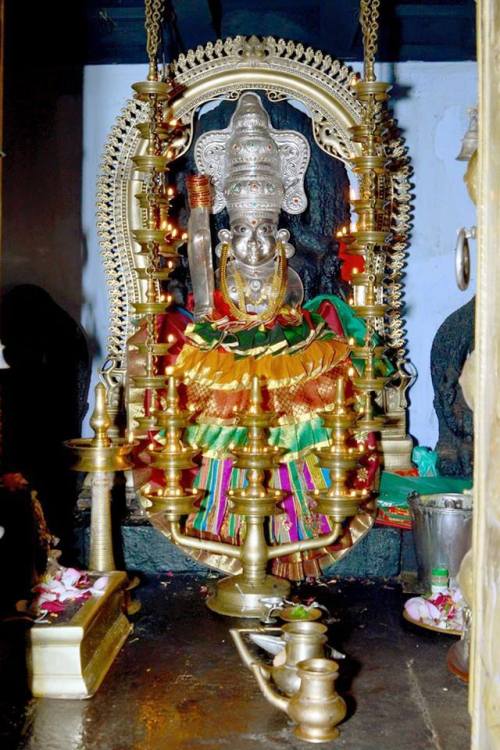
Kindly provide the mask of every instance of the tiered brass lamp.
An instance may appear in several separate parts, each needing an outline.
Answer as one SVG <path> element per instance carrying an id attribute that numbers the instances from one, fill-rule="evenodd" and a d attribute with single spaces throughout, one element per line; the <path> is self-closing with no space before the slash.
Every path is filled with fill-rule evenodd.
<path id="1" fill-rule="evenodd" d="M 111 491 L 115 472 L 132 468 L 127 458 L 134 445 L 121 439 L 110 439 L 108 432 L 111 426 L 111 421 L 107 410 L 105 386 L 101 382 L 95 388 L 95 409 L 89 422 L 95 434 L 93 438 L 80 438 L 67 441 L 66 445 L 75 456 L 75 462 L 72 466 L 73 470 L 92 474 L 91 488 L 92 496 L 91 512 L 89 570 L 103 573 L 116 570 L 113 548 L 111 514 Z"/>
<path id="2" fill-rule="evenodd" d="M 139 247 L 138 254 L 145 257 L 145 266 L 135 269 L 146 287 L 144 301 L 134 303 L 135 312 L 140 316 L 139 325 L 144 328 L 146 336 L 144 343 L 132 343 L 140 353 L 144 362 L 144 373 L 133 376 L 132 384 L 141 394 L 133 400 L 140 400 L 144 406 L 144 415 L 136 418 L 136 426 L 129 425 L 139 437 L 146 437 L 156 429 L 156 412 L 160 398 L 158 391 L 164 390 L 166 383 L 165 373 L 160 371 L 161 358 L 168 354 L 174 341 L 158 343 L 157 338 L 157 316 L 165 312 L 172 301 L 171 295 L 161 293 L 161 283 L 168 280 L 178 261 L 178 247 L 187 239 L 173 223 L 170 217 L 170 205 L 175 193 L 174 188 L 168 184 L 168 168 L 175 155 L 173 142 L 179 133 L 179 124 L 171 115 L 168 104 L 172 88 L 170 81 L 159 79 L 157 57 L 160 28 L 154 23 L 148 34 L 149 71 L 147 80 L 133 84 L 136 98 L 147 103 L 149 114 L 148 120 L 137 125 L 141 138 L 147 143 L 145 152 L 133 157 L 134 168 L 143 175 L 144 189 L 137 197 L 143 220 L 143 227 L 133 231 L 133 236 Z"/>
<path id="3" fill-rule="evenodd" d="M 384 423 L 383 417 L 373 417 L 373 395 L 381 392 L 388 379 L 374 376 L 374 358 L 380 359 L 384 352 L 384 345 L 374 345 L 374 334 L 384 332 L 384 318 L 387 308 L 383 298 L 383 276 L 385 264 L 385 246 L 391 236 L 388 221 L 386 187 L 388 183 L 387 174 L 387 160 L 383 149 L 381 107 L 388 98 L 389 84 L 375 80 L 374 62 L 377 45 L 378 19 L 378 4 L 371 5 L 367 0 L 361 0 L 361 24 L 363 32 L 365 53 L 363 79 L 355 82 L 354 93 L 363 105 L 363 115 L 361 123 L 351 128 L 352 139 L 361 146 L 361 153 L 352 159 L 354 171 L 359 178 L 360 196 L 351 200 L 353 208 L 358 215 L 358 220 L 348 239 L 346 253 L 364 257 L 364 270 L 352 275 L 353 293 L 352 305 L 358 316 L 366 321 L 366 336 L 364 344 L 355 346 L 353 350 L 353 357 L 363 360 L 363 373 L 353 381 L 357 389 L 361 391 L 362 415 L 357 428 L 367 432 L 380 431 Z"/>
<path id="4" fill-rule="evenodd" d="M 152 467 L 162 470 L 164 478 L 164 487 L 144 494 L 147 501 L 147 512 L 151 515 L 158 513 L 163 513 L 167 521 L 173 526 L 178 527 L 180 517 L 189 514 L 193 509 L 194 502 L 202 496 L 203 492 L 189 488 L 184 488 L 182 480 L 182 472 L 195 466 L 193 459 L 198 451 L 186 445 L 181 438 L 189 419 L 189 414 L 180 410 L 175 377 L 171 376 L 168 379 L 166 405 L 158 418 L 158 427 L 164 430 L 165 442 L 162 450 L 152 451 Z"/>
<path id="5" fill-rule="evenodd" d="M 345 391 L 345 379 L 341 377 L 336 380 L 336 397 L 333 410 L 321 414 L 326 428 L 330 430 L 330 444 L 315 451 L 319 465 L 329 471 L 330 479 L 329 487 L 323 490 L 316 490 L 313 496 L 318 502 L 318 511 L 330 518 L 335 522 L 341 522 L 347 518 L 356 514 L 360 503 L 367 498 L 369 491 L 365 489 L 358 490 L 350 487 L 350 477 L 364 451 L 363 445 L 357 445 L 353 439 L 354 432 L 358 427 L 357 423 L 358 417 L 351 403 L 346 402 Z"/>
<path id="6" fill-rule="evenodd" d="M 311 539 L 271 546 L 266 542 L 265 529 L 268 517 L 277 512 L 276 506 L 283 498 L 283 492 L 268 486 L 269 473 L 278 465 L 282 455 L 281 449 L 269 445 L 269 429 L 275 419 L 275 414 L 264 410 L 260 380 L 255 376 L 252 382 L 250 404 L 246 413 L 241 417 L 240 424 L 248 429 L 247 445 L 234 450 L 235 468 L 246 470 L 246 486 L 230 490 L 231 510 L 242 517 L 242 538 L 240 546 L 188 536 L 181 531 L 180 517 L 194 510 L 193 503 L 199 493 L 184 489 L 182 482 L 182 471 L 190 466 L 194 451 L 182 443 L 181 434 L 187 418 L 180 410 L 178 397 L 175 393 L 175 380 L 171 376 L 168 387 L 168 409 L 160 418 L 167 435 L 164 447 L 155 454 L 153 465 L 165 471 L 165 487 L 144 495 L 150 505 L 148 513 L 163 512 L 173 541 L 182 547 L 220 554 L 238 559 L 243 567 L 242 573 L 224 579 L 217 584 L 215 592 L 207 601 L 209 608 L 223 615 L 247 618 L 261 618 L 267 609 L 261 600 L 271 596 L 286 597 L 290 591 L 290 582 L 265 573 L 268 562 L 277 557 L 331 545 L 338 539 L 342 531 L 340 510 L 336 510 L 336 518 L 330 533 Z"/>
<path id="7" fill-rule="evenodd" d="M 363 373 L 357 377 L 353 377 L 353 383 L 360 394 L 361 398 L 361 404 L 360 415 L 356 426 L 357 430 L 366 435 L 371 432 L 380 432 L 385 422 L 385 417 L 378 415 L 374 417 L 374 400 L 382 391 L 388 379 L 382 376 L 376 375 L 374 364 L 374 351 L 379 348 L 371 345 L 370 338 L 370 329 L 368 326 L 363 355 L 364 363 Z"/>

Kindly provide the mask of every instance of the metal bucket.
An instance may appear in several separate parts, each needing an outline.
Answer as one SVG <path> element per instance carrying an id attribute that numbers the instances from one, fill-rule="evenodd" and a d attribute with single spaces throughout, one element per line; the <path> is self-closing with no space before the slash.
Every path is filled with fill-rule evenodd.
<path id="1" fill-rule="evenodd" d="M 419 580 L 425 589 L 431 591 L 431 572 L 433 568 L 447 568 L 452 582 L 456 578 L 462 559 L 472 544 L 472 496 L 463 494 L 441 493 L 426 495 L 413 493 L 407 497 L 413 521 L 413 531 L 417 560 Z"/>

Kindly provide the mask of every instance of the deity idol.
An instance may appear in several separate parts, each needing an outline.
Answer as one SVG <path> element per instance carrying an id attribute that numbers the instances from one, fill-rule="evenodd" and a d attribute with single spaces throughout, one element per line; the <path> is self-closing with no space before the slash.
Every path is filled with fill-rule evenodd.
<path id="1" fill-rule="evenodd" d="M 311 537 L 331 530 L 327 519 L 316 512 L 310 491 L 327 487 L 328 474 L 318 466 L 311 449 L 327 444 L 328 434 L 319 415 L 334 405 L 336 380 L 340 375 L 349 380 L 351 367 L 349 339 L 362 343 L 364 325 L 345 302 L 335 297 L 310 301 L 303 306 L 303 288 L 299 276 L 286 262 L 294 252 L 287 230 L 279 228 L 280 210 L 300 214 L 308 206 L 303 183 L 310 156 L 308 141 L 298 132 L 274 130 L 257 94 L 244 93 L 226 130 L 203 133 L 195 145 L 195 161 L 200 174 L 188 180 L 191 214 L 189 223 L 188 257 L 193 287 L 193 319 L 188 321 L 182 311 L 164 316 L 163 335 L 173 334 L 177 341 L 164 362 L 182 381 L 182 397 L 195 418 L 187 434 L 188 441 L 202 450 L 202 464 L 193 482 L 206 491 L 198 512 L 188 518 L 187 533 L 237 543 L 241 532 L 239 517 L 229 511 L 228 488 L 241 486 L 244 473 L 232 467 L 231 448 L 246 441 L 245 428 L 238 425 L 238 415 L 247 409 L 252 376 L 262 377 L 267 406 L 279 415 L 278 424 L 271 432 L 271 443 L 286 449 L 284 460 L 271 479 L 272 486 L 286 491 L 281 513 L 270 520 L 270 540 L 282 543 Z M 318 575 L 333 562 L 332 550 L 326 549 L 274 560 L 273 573 L 291 579 Z M 215 252 L 219 260 L 217 271 L 213 272 L 208 214 L 226 207 L 229 217 L 230 228 L 221 230 Z M 378 467 L 374 440 L 365 436 L 367 448 L 363 466 L 358 472 L 354 487 L 371 487 Z M 370 513 L 363 505 L 340 544 L 345 545 L 371 525 Z"/>

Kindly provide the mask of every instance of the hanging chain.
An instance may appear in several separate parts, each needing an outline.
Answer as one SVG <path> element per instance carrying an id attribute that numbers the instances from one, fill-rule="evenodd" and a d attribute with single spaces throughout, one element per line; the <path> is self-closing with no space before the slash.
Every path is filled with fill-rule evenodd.
<path id="1" fill-rule="evenodd" d="M 364 51 L 364 79 L 370 81 L 375 81 L 374 63 L 378 45 L 378 33 L 380 0 L 360 0 L 360 22 L 362 30 Z"/>
<path id="2" fill-rule="evenodd" d="M 145 0 L 145 27 L 147 38 L 146 46 L 150 67 L 150 77 L 153 73 L 155 78 L 157 77 L 157 72 L 158 50 L 160 45 L 161 25 L 164 14 L 164 4 L 165 0 Z"/>

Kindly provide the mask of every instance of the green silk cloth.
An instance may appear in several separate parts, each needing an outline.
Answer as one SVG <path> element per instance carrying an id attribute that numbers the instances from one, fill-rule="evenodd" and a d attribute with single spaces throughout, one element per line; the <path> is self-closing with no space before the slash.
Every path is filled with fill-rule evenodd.
<path id="1" fill-rule="evenodd" d="M 249 329 L 235 332 L 225 330 L 207 321 L 200 322 L 195 324 L 188 338 L 203 349 L 211 350 L 222 344 L 225 350 L 233 351 L 236 359 L 251 356 L 263 356 L 268 354 L 290 353 L 306 345 L 311 340 L 337 338 L 336 334 L 327 327 L 324 320 L 319 314 L 310 313 L 312 328 L 304 319 L 296 325 L 291 324 L 287 325 L 276 321 L 273 325 L 269 327 L 258 324 Z"/>
<path id="2" fill-rule="evenodd" d="M 284 448 L 287 452 L 284 456 L 284 462 L 296 459 L 310 448 L 327 444 L 329 435 L 320 417 L 313 415 L 311 419 L 271 428 L 269 442 L 270 444 Z M 247 428 L 236 425 L 223 425 L 199 423 L 188 425 L 186 432 L 186 440 L 190 445 L 202 448 L 204 455 L 215 457 L 225 457 L 231 453 L 232 448 L 246 444 Z"/>
<path id="3" fill-rule="evenodd" d="M 315 297 L 304 304 L 303 308 L 314 314 L 319 308 L 323 301 L 330 302 L 335 308 L 347 339 L 354 339 L 357 346 L 361 346 L 365 343 L 366 327 L 365 321 L 359 317 L 350 305 L 340 298 L 333 295 L 324 294 Z M 386 377 L 394 373 L 395 368 L 385 355 L 380 358 L 375 358 L 374 363 L 375 375 L 381 375 Z M 352 363 L 361 376 L 364 371 L 365 361 L 359 358 L 352 357 Z M 375 346 L 383 343 L 377 334 L 372 335 L 372 344 Z"/>
<path id="4" fill-rule="evenodd" d="M 473 480 L 463 478 L 444 476 L 426 477 L 403 476 L 383 471 L 381 477 L 378 503 L 382 508 L 391 507 L 408 508 L 408 497 L 413 491 L 423 495 L 442 493 L 462 493 L 464 489 L 471 489 Z"/>

